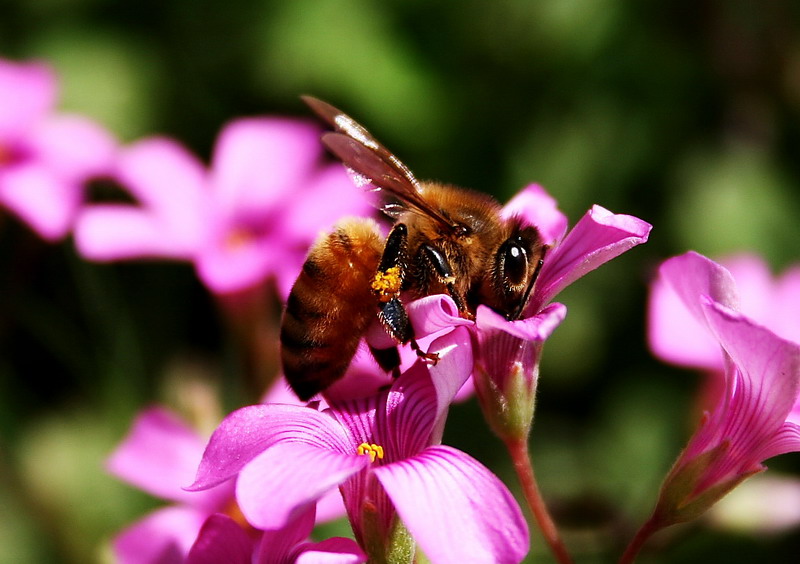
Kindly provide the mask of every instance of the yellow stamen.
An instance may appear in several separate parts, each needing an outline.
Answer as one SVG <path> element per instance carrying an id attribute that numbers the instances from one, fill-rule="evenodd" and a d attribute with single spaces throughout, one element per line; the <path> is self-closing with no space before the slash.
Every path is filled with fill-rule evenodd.
<path id="1" fill-rule="evenodd" d="M 257 533 L 256 529 L 247 521 L 235 499 L 231 499 L 221 511 L 228 516 L 235 522 L 252 536 Z"/>
<path id="2" fill-rule="evenodd" d="M 387 302 L 395 298 L 399 295 L 402 283 L 400 268 L 396 266 L 389 268 L 383 272 L 377 272 L 371 286 L 373 291 L 377 294 L 380 301 Z"/>
<path id="3" fill-rule="evenodd" d="M 369 455 L 371 462 L 375 462 L 376 458 L 380 459 L 384 459 L 384 451 L 382 446 L 375 444 L 361 443 L 357 448 L 357 455 Z"/>

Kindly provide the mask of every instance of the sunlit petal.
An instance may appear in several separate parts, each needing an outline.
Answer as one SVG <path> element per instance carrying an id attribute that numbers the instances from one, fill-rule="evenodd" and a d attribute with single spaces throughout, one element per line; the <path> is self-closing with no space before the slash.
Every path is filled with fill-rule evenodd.
<path id="1" fill-rule="evenodd" d="M 464 453 L 445 446 L 431 447 L 414 457 L 394 464 L 375 468 L 374 472 L 389 495 L 403 521 L 425 554 L 434 564 L 465 562 L 500 563 L 519 563 L 529 551 L 529 537 L 525 520 L 514 498 L 501 481 L 479 463 Z"/>
<path id="2" fill-rule="evenodd" d="M 633 216 L 613 213 L 595 204 L 570 231 L 561 243 L 551 251 L 545 260 L 528 311 L 537 311 L 563 289 L 574 281 L 633 247 L 647 241 L 651 228 L 650 224 Z"/>
<path id="3" fill-rule="evenodd" d="M 550 245 L 558 243 L 564 236 L 567 230 L 568 222 L 566 215 L 559 211 L 556 200 L 545 191 L 543 187 L 537 184 L 532 184 L 519 191 L 503 208 L 502 213 L 503 217 L 519 216 L 528 223 L 537 227 L 544 243 Z"/>
<path id="4" fill-rule="evenodd" d="M 206 489 L 233 477 L 252 460 L 266 449 L 283 441 L 292 441 L 322 449 L 329 449 L 344 453 L 350 451 L 351 445 L 340 427 L 331 417 L 312 408 L 293 405 L 270 404 L 244 407 L 227 416 L 213 434 L 205 451 L 194 482 L 188 490 Z"/>
<path id="5" fill-rule="evenodd" d="M 345 454 L 318 444 L 284 441 L 267 449 L 246 464 L 239 474 L 236 486 L 236 494 L 239 505 L 248 522 L 261 529 L 276 529 L 284 527 L 290 521 L 298 517 L 302 511 L 309 509 L 320 497 L 334 489 L 349 477 L 369 464 L 369 458 L 357 454 L 354 446 L 350 453 Z"/>

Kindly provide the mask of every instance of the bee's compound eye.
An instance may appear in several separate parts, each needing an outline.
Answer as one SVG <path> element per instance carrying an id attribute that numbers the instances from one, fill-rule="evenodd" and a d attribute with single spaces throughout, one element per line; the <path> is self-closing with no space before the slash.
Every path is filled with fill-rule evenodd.
<path id="1" fill-rule="evenodd" d="M 528 258 L 526 249 L 514 240 L 506 242 L 503 252 L 503 276 L 506 283 L 511 286 L 517 286 L 525 282 L 528 269 Z"/>

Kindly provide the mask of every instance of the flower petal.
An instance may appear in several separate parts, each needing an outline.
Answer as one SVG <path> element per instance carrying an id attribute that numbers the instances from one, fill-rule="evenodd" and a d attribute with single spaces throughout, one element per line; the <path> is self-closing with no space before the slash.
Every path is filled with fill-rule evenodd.
<path id="1" fill-rule="evenodd" d="M 499 479 L 478 462 L 464 453 L 446 446 L 433 446 L 413 458 L 385 466 L 375 467 L 373 471 L 393 502 L 402 520 L 425 554 L 434 564 L 463 562 L 504 563 L 519 563 L 529 550 L 529 537 L 526 522 L 515 499 Z"/>
<path id="2" fill-rule="evenodd" d="M 566 215 L 558 210 L 556 200 L 551 196 L 539 184 L 531 184 L 516 194 L 503 208 L 502 217 L 520 216 L 528 223 L 537 227 L 542 238 L 544 244 L 553 245 L 562 239 L 567 230 L 568 222 Z"/>
<path id="3" fill-rule="evenodd" d="M 648 327 L 648 340 L 651 351 L 660 359 L 681 366 L 693 367 L 721 372 L 724 368 L 723 355 L 718 342 L 708 329 L 705 323 L 697 319 L 668 282 L 663 277 L 659 277 L 650 284 L 647 321 Z"/>
<path id="4" fill-rule="evenodd" d="M 214 151 L 212 163 L 212 180 L 217 207 L 224 216 L 231 217 L 243 211 L 254 214 L 264 213 L 275 206 L 277 202 L 294 194 L 308 179 L 322 153 L 318 129 L 311 122 L 277 118 L 250 118 L 233 121 L 226 125 L 220 133 Z"/>
<path id="5" fill-rule="evenodd" d="M 79 252 L 92 260 L 112 260 L 150 257 L 187 259 L 193 256 L 204 243 L 208 233 L 213 227 L 209 214 L 208 193 L 203 165 L 190 153 L 180 145 L 168 139 L 150 137 L 123 150 L 119 156 L 114 178 L 139 201 L 141 205 L 87 205 L 77 220 L 76 236 Z"/>
<path id="6" fill-rule="evenodd" d="M 312 532 L 315 521 L 315 508 L 312 504 L 308 509 L 302 512 L 280 529 L 264 531 L 256 560 L 260 564 L 282 564 L 288 562 L 294 562 L 293 553 L 297 545 L 306 541 Z"/>
<path id="7" fill-rule="evenodd" d="M 536 285 L 533 298 L 525 311 L 532 312 L 537 311 L 563 289 L 574 281 L 633 247 L 647 241 L 652 225 L 633 216 L 613 213 L 595 204 L 578 222 L 559 245 L 552 250 L 546 258 Z"/>
<path id="8" fill-rule="evenodd" d="M 800 319 L 800 266 L 796 266 L 786 271 L 779 279 L 773 291 L 772 301 L 770 309 L 764 323 L 782 337 L 800 343 L 800 323 L 796 320 Z"/>
<path id="9" fill-rule="evenodd" d="M 117 143 L 109 132 L 96 123 L 82 116 L 61 114 L 50 118 L 40 123 L 31 133 L 28 143 L 36 158 L 40 160 L 66 180 L 82 181 L 92 176 L 110 174 Z"/>
<path id="10" fill-rule="evenodd" d="M 82 189 L 80 185 L 59 177 L 54 171 L 50 170 L 40 162 L 33 161 L 21 165 L 10 167 L 3 171 L 0 181 L 0 202 L 12 211 L 45 240 L 56 241 L 67 235 L 72 225 L 82 197 Z"/>
<path id="11" fill-rule="evenodd" d="M 246 464 L 239 474 L 236 486 L 236 497 L 243 514 L 253 526 L 263 529 L 279 529 L 311 507 L 325 494 L 334 489 L 349 477 L 367 466 L 371 460 L 367 457 L 357 455 L 354 444 L 349 453 L 339 452 L 330 445 L 283 441 L 267 449 Z"/>
<path id="12" fill-rule="evenodd" d="M 113 548 L 118 564 L 151 564 L 171 562 L 180 563 L 189 551 L 197 536 L 208 514 L 202 511 L 187 507 L 169 507 L 154 512 L 127 528 L 113 540 Z"/>
<path id="13" fill-rule="evenodd" d="M 460 316 L 456 304 L 450 296 L 443 294 L 436 294 L 417 299 L 407 305 L 406 309 L 414 329 L 415 336 L 421 338 L 444 329 L 448 329 L 458 326 L 473 325 L 473 322 Z"/>
<path id="14" fill-rule="evenodd" d="M 205 521 L 186 559 L 186 564 L 251 564 L 254 549 L 253 542 L 242 528 L 228 516 L 221 514 L 214 514 Z"/>
<path id="15" fill-rule="evenodd" d="M 792 452 L 800 452 L 800 425 L 792 421 L 787 421 L 775 435 L 767 442 L 762 445 L 764 450 L 757 455 L 759 459 L 764 460 L 782 454 Z"/>
<path id="16" fill-rule="evenodd" d="M 144 210 L 132 206 L 110 205 L 93 205 L 84 210 L 78 217 L 74 232 L 76 248 L 85 259 L 96 261 L 114 261 L 147 257 L 189 260 L 195 252 L 194 246 L 173 236 L 168 227 L 155 216 Z"/>
<path id="17" fill-rule="evenodd" d="M 57 80 L 55 74 L 49 65 L 37 62 L 27 63 L 16 63 L 0 59 L 0 139 L 14 139 L 24 134 L 25 131 L 43 117 L 54 106 L 57 92 Z"/>
<path id="18" fill-rule="evenodd" d="M 334 490 L 324 495 L 318 500 L 316 510 L 316 519 L 317 523 L 324 523 L 338 519 L 345 516 L 346 512 L 342 497 L 339 490 Z"/>
<path id="19" fill-rule="evenodd" d="M 308 543 L 304 545 L 297 552 L 295 564 L 359 564 L 367 561 L 367 557 L 359 547 L 356 542 L 351 539 L 339 537 L 335 537 L 316 543 Z"/>
<path id="20" fill-rule="evenodd" d="M 544 342 L 565 318 L 567 309 L 563 304 L 553 303 L 545 307 L 542 311 L 531 317 L 513 321 L 509 321 L 503 316 L 485 306 L 478 306 L 476 321 L 479 336 L 492 331 L 501 331 L 521 340 Z"/>
<path id="21" fill-rule="evenodd" d="M 488 308 L 479 307 L 477 315 L 477 364 L 483 375 L 488 376 L 493 383 L 493 388 L 505 395 L 510 393 L 519 394 L 516 388 L 508 389 L 509 378 L 515 374 L 524 375 L 527 388 L 534 392 L 538 377 L 538 367 L 543 343 L 566 316 L 566 308 L 563 304 L 553 303 L 533 317 L 515 321 L 509 321 Z M 504 404 L 510 399 L 503 399 Z M 508 404 L 504 409 L 510 409 Z"/>
<path id="22" fill-rule="evenodd" d="M 297 273 L 300 271 L 304 257 L 296 253 L 287 252 L 269 237 L 250 236 L 239 237 L 238 231 L 234 228 L 205 244 L 196 257 L 195 262 L 197 274 L 206 287 L 216 294 L 228 294 L 254 287 L 265 280 L 271 273 L 285 268 Z"/>
<path id="23" fill-rule="evenodd" d="M 695 252 L 691 251 L 684 254 L 667 260 L 659 267 L 659 274 L 674 290 L 684 305 L 698 322 L 705 325 L 706 321 L 705 311 L 701 303 L 701 296 L 705 296 L 722 305 L 732 309 L 739 309 L 739 300 L 735 281 L 728 270 L 717 263 Z"/>
<path id="24" fill-rule="evenodd" d="M 737 312 L 706 298 L 703 307 L 710 327 L 740 373 L 735 389 L 729 392 L 732 396 L 726 433 L 736 447 L 737 455 L 750 456 L 755 463 L 785 451 L 773 448 L 771 441 L 783 426 L 789 415 L 800 391 L 800 345 L 781 339 L 769 330 L 754 323 Z M 800 442 L 794 445 L 800 450 Z"/>
<path id="25" fill-rule="evenodd" d="M 752 320 L 773 330 L 768 320 L 770 304 L 773 298 L 773 283 L 770 269 L 763 259 L 756 255 L 742 254 L 724 258 L 718 262 L 727 269 L 735 281 L 738 298 L 738 309 Z"/>
<path id="26" fill-rule="evenodd" d="M 436 408 L 438 420 L 448 409 L 450 404 L 472 374 L 473 364 L 473 358 L 472 341 L 468 327 L 457 327 L 456 329 L 434 340 L 427 349 L 428 352 L 439 354 L 439 360 L 434 364 L 427 367 L 436 392 L 437 399 Z"/>
<path id="27" fill-rule="evenodd" d="M 438 398 L 436 404 L 437 418 L 446 412 L 451 402 L 468 385 L 473 366 L 472 341 L 468 327 L 474 322 L 458 318 L 467 323 L 441 330 L 418 340 L 419 348 L 429 354 L 439 355 L 435 363 L 427 361 L 421 362 L 418 351 L 414 351 L 410 345 L 400 346 L 401 369 L 405 372 L 415 370 L 429 371 Z M 441 301 L 446 303 L 449 299 Z"/>
<path id="28" fill-rule="evenodd" d="M 122 151 L 118 166 L 118 180 L 146 207 L 170 225 L 176 233 L 193 240 L 198 240 L 200 233 L 205 233 L 209 229 L 208 188 L 207 174 L 204 166 L 196 157 L 181 145 L 167 138 L 152 137 L 138 142 Z"/>
<path id="29" fill-rule="evenodd" d="M 385 401 L 378 408 L 375 426 L 375 441 L 383 447 L 386 453 L 386 460 L 391 462 L 415 455 L 427 446 L 437 417 L 437 394 L 430 374 L 423 361 L 419 361 L 396 380 L 386 396 Z"/>
<path id="30" fill-rule="evenodd" d="M 404 306 L 411 322 L 416 340 L 424 350 L 428 350 L 431 341 L 445 332 L 459 326 L 473 326 L 474 322 L 460 316 L 457 307 L 451 297 L 445 294 L 435 294 L 411 301 Z M 365 337 L 370 346 L 378 349 L 382 349 L 399 346 L 398 344 L 387 332 L 381 323 L 377 320 L 368 327 Z M 416 358 L 412 358 L 411 364 Z"/>
<path id="31" fill-rule="evenodd" d="M 181 502 L 194 507 L 205 507 L 210 511 L 219 506 L 224 498 L 229 498 L 232 492 L 227 488 L 205 492 L 188 492 L 182 489 L 192 478 L 201 459 L 205 442 L 197 433 L 173 414 L 162 408 L 154 407 L 144 411 L 137 416 L 128 435 L 112 454 L 107 463 L 108 470 L 117 477 L 151 494 L 164 499 Z"/>
<path id="32" fill-rule="evenodd" d="M 339 164 L 333 164 L 301 181 L 301 192 L 293 202 L 289 203 L 280 218 L 281 235 L 287 243 L 297 246 L 301 245 L 308 247 L 320 234 L 331 231 L 335 223 L 345 217 L 374 215 L 375 208 L 371 206 L 362 189 L 354 186 L 344 167 Z M 299 169 L 306 172 L 310 169 Z"/>
<path id="33" fill-rule="evenodd" d="M 244 407 L 227 416 L 213 434 L 203 455 L 195 481 L 187 490 L 192 491 L 206 489 L 231 478 L 266 449 L 280 442 L 293 441 L 310 445 L 316 448 L 328 448 L 342 453 L 350 452 L 352 446 L 338 424 L 326 414 L 309 407 L 290 405 L 271 404 Z"/>

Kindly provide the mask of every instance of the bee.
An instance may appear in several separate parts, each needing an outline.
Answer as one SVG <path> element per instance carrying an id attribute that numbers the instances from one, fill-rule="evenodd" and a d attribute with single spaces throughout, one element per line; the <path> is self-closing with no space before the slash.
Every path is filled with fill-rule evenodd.
<path id="1" fill-rule="evenodd" d="M 301 99 L 335 131 L 323 133 L 321 142 L 348 168 L 357 183 L 379 192 L 384 197 L 381 209 L 394 223 L 385 239 L 375 221 L 361 218 L 345 220 L 315 242 L 290 293 L 280 325 L 281 359 L 285 376 L 297 396 L 306 401 L 342 377 L 355 354 L 360 340 L 377 316 L 387 333 L 399 344 L 410 343 L 419 355 L 435 362 L 438 357 L 420 351 L 400 295 L 412 299 L 440 293 L 450 295 L 463 318 L 473 319 L 478 304 L 487 305 L 510 320 L 518 319 L 527 304 L 547 251 L 537 228 L 518 217 L 502 217 L 500 204 L 488 195 L 445 184 L 418 181 L 411 170 L 355 120 L 329 104 L 311 96 Z M 369 349 L 385 370 L 396 368 L 400 359 L 396 349 Z"/>

